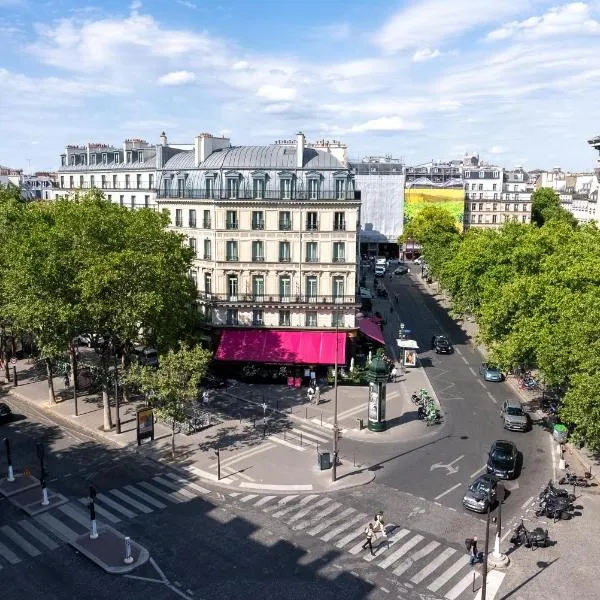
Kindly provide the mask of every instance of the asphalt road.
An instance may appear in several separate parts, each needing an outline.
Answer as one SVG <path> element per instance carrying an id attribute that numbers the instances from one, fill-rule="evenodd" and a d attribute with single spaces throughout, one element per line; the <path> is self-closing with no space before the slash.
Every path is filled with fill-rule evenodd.
<path id="1" fill-rule="evenodd" d="M 483 358 L 445 311 L 435 300 L 421 290 L 416 274 L 384 279 L 391 300 L 398 294 L 399 301 L 390 313 L 390 301 L 378 298 L 373 308 L 384 314 L 387 320 L 384 332 L 388 348 L 394 348 L 401 321 L 410 332 L 408 337 L 417 340 L 421 349 L 420 360 L 442 407 L 445 421 L 434 429 L 424 427 L 424 439 L 387 445 L 360 445 L 347 440 L 345 449 L 356 452 L 366 464 L 379 466 L 377 482 L 463 511 L 461 501 L 467 484 L 484 471 L 490 444 L 499 438 L 514 441 L 520 452 L 520 474 L 515 480 L 504 482 L 508 493 L 503 509 L 505 522 L 519 517 L 527 500 L 538 493 L 540 486 L 552 476 L 551 437 L 536 423 L 529 432 L 509 432 L 503 428 L 499 408 L 505 399 L 514 397 L 514 393 L 506 383 L 485 383 L 478 371 Z M 452 355 L 438 355 L 429 348 L 433 334 L 446 334 L 456 347 Z"/>

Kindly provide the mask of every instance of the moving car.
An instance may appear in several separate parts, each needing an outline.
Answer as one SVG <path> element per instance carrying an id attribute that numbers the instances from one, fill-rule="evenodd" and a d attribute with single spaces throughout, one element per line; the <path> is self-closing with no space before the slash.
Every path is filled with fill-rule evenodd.
<path id="1" fill-rule="evenodd" d="M 491 446 L 486 467 L 487 473 L 501 479 L 511 479 L 515 478 L 518 453 L 516 445 L 510 441 L 504 440 L 497 440 Z"/>
<path id="2" fill-rule="evenodd" d="M 501 409 L 501 415 L 503 419 L 503 424 L 505 429 L 515 431 L 526 431 L 529 426 L 529 420 L 527 415 L 523 410 L 521 403 L 518 400 L 510 399 L 503 402 Z"/>
<path id="3" fill-rule="evenodd" d="M 382 277 L 385 275 L 386 269 L 385 265 L 377 265 L 375 268 L 375 276 L 378 277 Z"/>
<path id="4" fill-rule="evenodd" d="M 453 351 L 453 347 L 451 343 L 447 337 L 443 335 L 436 335 L 434 341 L 434 349 L 437 354 L 451 354 Z"/>
<path id="5" fill-rule="evenodd" d="M 501 371 L 495 366 L 485 362 L 481 364 L 479 371 L 483 377 L 485 381 L 494 382 L 499 382 L 503 381 L 504 377 Z"/>
<path id="6" fill-rule="evenodd" d="M 487 474 L 483 474 L 476 478 L 472 483 L 467 490 L 462 501 L 463 505 L 466 509 L 481 513 L 487 512 L 490 501 L 492 505 L 495 503 L 496 497 L 497 478 L 492 475 Z"/>
<path id="7" fill-rule="evenodd" d="M 4 423 L 9 422 L 12 418 L 12 413 L 10 408 L 7 404 L 3 403 L 0 403 L 0 423 Z"/>
<path id="8" fill-rule="evenodd" d="M 159 362 L 158 359 L 158 354 L 155 348 L 139 346 L 134 346 L 132 353 L 132 358 L 140 364 L 140 365 L 152 367 L 158 367 Z"/>
<path id="9" fill-rule="evenodd" d="M 409 270 L 407 266 L 403 264 L 401 264 L 392 272 L 396 275 L 400 275 L 408 273 Z"/>

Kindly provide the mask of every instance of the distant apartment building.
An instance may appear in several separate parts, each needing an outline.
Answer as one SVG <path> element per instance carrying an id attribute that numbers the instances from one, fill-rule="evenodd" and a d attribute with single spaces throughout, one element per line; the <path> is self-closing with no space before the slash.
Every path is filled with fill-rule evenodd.
<path id="1" fill-rule="evenodd" d="M 94 188 L 101 190 L 109 201 L 134 209 L 156 207 L 156 183 L 157 179 L 156 158 L 156 146 L 140 139 L 128 139 L 119 147 L 110 144 L 90 143 L 83 145 L 68 145 L 61 157 L 61 165 L 58 171 L 58 189 L 54 190 L 54 197 L 61 197 L 71 192 L 88 190 Z"/>
<path id="2" fill-rule="evenodd" d="M 387 156 L 382 157 L 370 156 L 358 161 L 352 161 L 348 164 L 352 170 L 356 187 L 361 191 L 361 208 L 359 241 L 361 255 L 376 256 L 398 257 L 398 237 L 403 233 L 405 175 L 403 166 L 400 160 Z"/>
<path id="3" fill-rule="evenodd" d="M 19 187 L 22 200 L 49 200 L 53 199 L 53 190 L 57 187 L 56 180 L 56 174 L 53 173 L 41 172 L 30 175 L 25 175 L 22 169 L 12 169 L 8 167 L 0 166 L 0 187 Z"/>

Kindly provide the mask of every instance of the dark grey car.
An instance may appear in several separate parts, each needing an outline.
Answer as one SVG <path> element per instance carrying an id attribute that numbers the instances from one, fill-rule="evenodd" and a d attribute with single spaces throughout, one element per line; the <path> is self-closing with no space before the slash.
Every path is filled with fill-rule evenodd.
<path id="1" fill-rule="evenodd" d="M 492 445 L 488 457 L 486 468 L 488 474 L 491 474 L 500 479 L 514 479 L 516 476 L 518 452 L 515 444 L 506 440 L 497 440 Z"/>
<path id="2" fill-rule="evenodd" d="M 495 502 L 496 494 L 497 478 L 491 475 L 483 474 L 474 480 L 467 490 L 462 501 L 464 507 L 475 512 L 483 513 L 486 512 L 491 500 L 492 506 Z"/>
<path id="3" fill-rule="evenodd" d="M 501 408 L 501 415 L 503 419 L 503 424 L 505 429 L 513 431 L 526 431 L 529 426 L 529 420 L 527 415 L 523 410 L 521 403 L 517 400 L 513 399 L 509 399 L 504 402 Z"/>

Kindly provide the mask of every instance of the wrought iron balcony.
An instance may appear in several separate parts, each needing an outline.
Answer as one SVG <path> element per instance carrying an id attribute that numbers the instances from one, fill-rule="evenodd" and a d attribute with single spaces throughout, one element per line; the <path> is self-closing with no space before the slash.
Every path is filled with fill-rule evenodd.
<path id="1" fill-rule="evenodd" d="M 203 228 L 206 229 L 211 229 L 211 222 L 210 220 L 206 221 L 207 220 L 203 221 Z"/>
<path id="2" fill-rule="evenodd" d="M 227 255 L 226 257 L 226 261 L 231 262 L 238 262 L 238 255 L 236 254 L 234 255 Z"/>
<path id="3" fill-rule="evenodd" d="M 237 222 L 227 222 L 226 225 L 226 229 L 231 230 L 237 230 L 239 226 Z"/>
<path id="4" fill-rule="evenodd" d="M 192 188 L 182 190 L 174 189 L 165 189 L 164 187 L 157 190 L 157 197 L 164 199 L 179 199 L 222 200 L 235 200 L 239 199 L 260 201 L 265 200 L 302 201 L 339 200 L 361 200 L 361 192 L 357 190 L 320 189 L 316 191 L 312 190 L 295 190 L 290 193 L 282 194 L 280 190 L 266 190 L 258 196 L 252 189 L 240 189 L 232 193 L 232 189 L 220 188 L 211 190 Z"/>
<path id="5" fill-rule="evenodd" d="M 279 222 L 279 230 L 282 231 L 289 231 L 292 229 L 292 225 L 291 222 Z"/>
<path id="6" fill-rule="evenodd" d="M 332 259 L 332 262 L 335 263 L 345 263 L 345 258 L 343 257 L 338 257 L 334 256 Z"/>
<path id="7" fill-rule="evenodd" d="M 319 306 L 324 307 L 338 305 L 355 305 L 360 304 L 360 298 L 355 295 L 298 295 L 280 294 L 274 295 L 258 294 L 215 294 L 202 292 L 198 292 L 199 300 L 207 303 L 220 304 L 229 304 L 276 305 L 309 305 L 312 307 Z"/>
<path id="8" fill-rule="evenodd" d="M 279 256 L 279 262 L 291 262 L 291 257 L 289 256 Z"/>
<path id="9" fill-rule="evenodd" d="M 251 227 L 253 231 L 254 230 L 264 230 L 264 222 L 253 222 Z"/>

